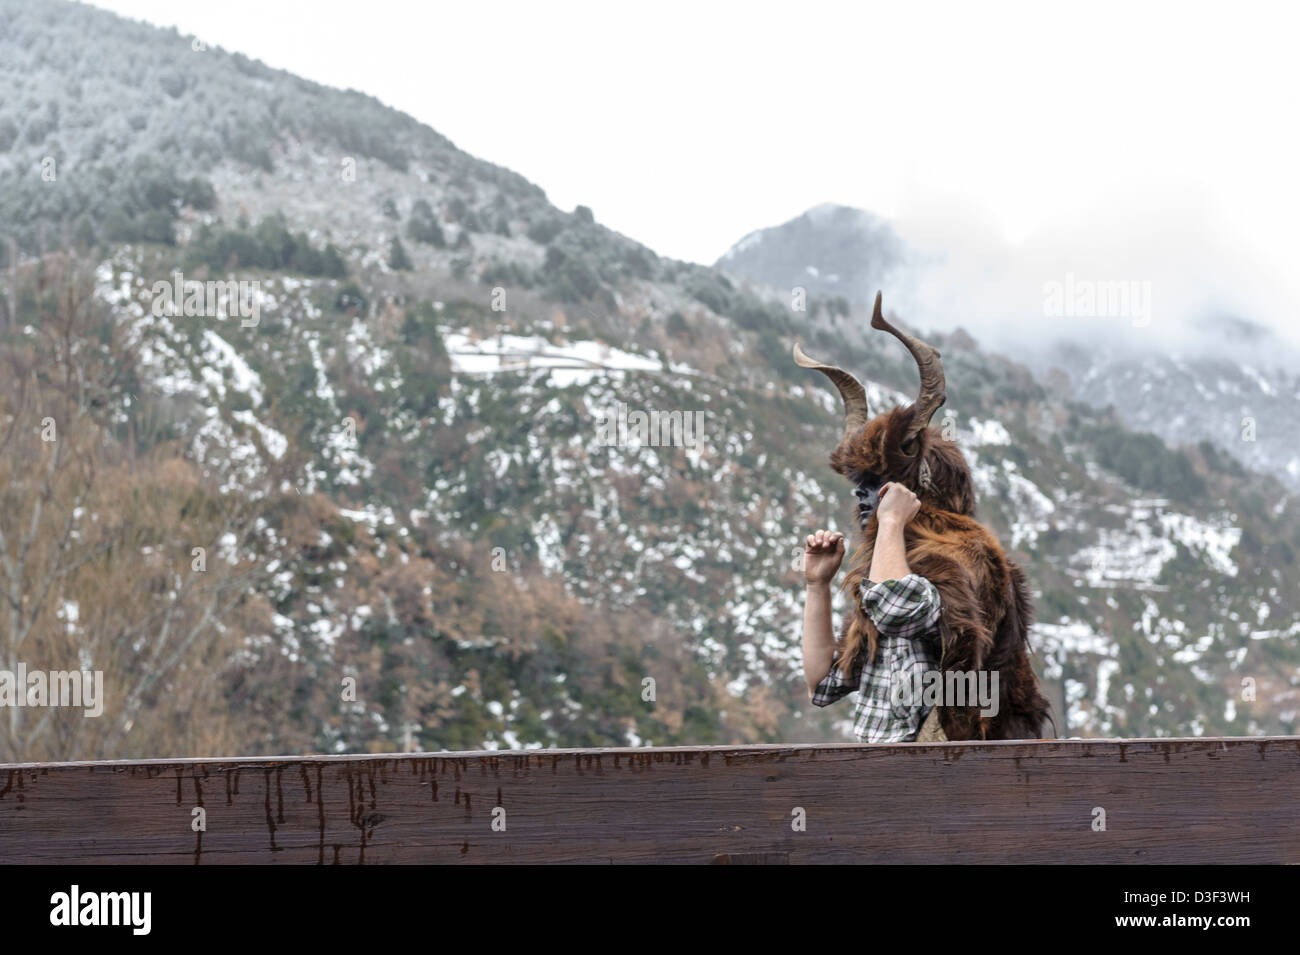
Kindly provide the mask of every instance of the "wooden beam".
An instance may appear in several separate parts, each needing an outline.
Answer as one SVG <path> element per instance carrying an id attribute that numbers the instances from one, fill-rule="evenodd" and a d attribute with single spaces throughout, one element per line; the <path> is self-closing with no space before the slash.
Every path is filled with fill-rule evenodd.
<path id="1" fill-rule="evenodd" d="M 197 863 L 352 864 L 361 863 L 1009 863 L 1300 863 L 1300 827 L 1294 823 L 1300 783 L 1300 737 L 916 744 L 640 748 L 0 765 L 0 863 Z M 192 831 L 196 807 L 206 814 L 206 832 Z M 1104 810 L 1104 832 L 1093 827 Z"/>

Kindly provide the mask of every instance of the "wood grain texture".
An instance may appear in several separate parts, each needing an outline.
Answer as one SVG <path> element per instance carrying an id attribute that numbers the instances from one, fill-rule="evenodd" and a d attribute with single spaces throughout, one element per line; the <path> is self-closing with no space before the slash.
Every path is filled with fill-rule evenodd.
<path id="1" fill-rule="evenodd" d="M 438 863 L 630 863 L 771 864 L 834 863 L 1300 863 L 1300 738 L 1093 741 L 647 748 L 0 765 L 0 863 L 339 864 Z M 206 810 L 207 832 L 191 831 L 192 809 Z M 1095 806 L 1106 810 L 1106 832 L 1092 830 Z M 492 831 L 493 809 L 504 808 L 506 831 Z M 791 828 L 796 808 L 806 813 L 806 832 Z"/>

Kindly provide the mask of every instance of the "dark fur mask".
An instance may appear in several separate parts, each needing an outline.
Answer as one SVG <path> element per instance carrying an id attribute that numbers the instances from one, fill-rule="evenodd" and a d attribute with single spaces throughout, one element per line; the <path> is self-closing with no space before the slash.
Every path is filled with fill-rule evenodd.
<path id="1" fill-rule="evenodd" d="M 859 501 L 859 516 L 863 525 L 874 511 L 880 487 L 889 482 L 903 483 L 924 502 L 943 510 L 974 516 L 975 500 L 972 479 L 963 455 L 955 443 L 945 439 L 936 428 L 925 428 L 916 435 L 911 455 L 902 450 L 905 438 L 914 422 L 916 405 L 894 409 L 873 418 L 854 433 L 846 433 L 830 456 L 830 467 L 854 484 Z M 870 503 L 864 514 L 864 499 Z"/>
<path id="2" fill-rule="evenodd" d="M 795 346 L 794 357 L 799 366 L 821 371 L 838 387 L 846 409 L 844 434 L 830 457 L 831 467 L 854 484 L 859 503 L 859 516 L 863 525 L 873 511 L 879 487 L 891 481 L 902 483 L 933 507 L 966 515 L 974 514 L 975 501 L 969 470 L 959 449 L 928 424 L 947 397 L 939 350 L 887 323 L 882 314 L 882 296 L 877 293 L 871 325 L 875 328 L 887 331 L 905 344 L 917 363 L 921 380 L 919 395 L 914 403 L 870 418 L 863 386 L 854 376 L 840 368 L 816 362 Z"/>

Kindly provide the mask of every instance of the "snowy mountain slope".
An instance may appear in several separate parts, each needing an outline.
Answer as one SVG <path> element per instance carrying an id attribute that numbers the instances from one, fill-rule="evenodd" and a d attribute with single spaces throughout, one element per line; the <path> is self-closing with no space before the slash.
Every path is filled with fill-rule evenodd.
<path id="1" fill-rule="evenodd" d="M 392 749 L 408 737 L 427 748 L 844 739 L 847 714 L 809 708 L 799 678 L 799 540 L 815 526 L 851 527 L 852 496 L 824 462 L 839 428 L 835 395 L 788 359 L 793 340 L 865 378 L 874 408 L 909 400 L 917 373 L 903 349 L 864 345 L 862 312 L 833 303 L 840 267 L 817 263 L 820 293 L 806 312 L 734 281 L 721 271 L 670 261 L 600 226 L 589 210 L 559 211 L 522 178 L 458 152 L 439 135 L 354 94 L 335 93 L 210 49 L 200 59 L 163 57 L 182 81 L 138 131 L 175 119 L 203 100 L 243 99 L 265 155 L 180 127 L 165 158 L 212 189 L 164 199 L 165 231 L 121 234 L 112 209 L 87 206 L 99 295 L 138 338 L 146 372 L 124 414 L 146 405 L 199 466 L 242 475 L 227 491 L 237 495 L 281 461 L 302 462 L 288 490 L 297 507 L 268 515 L 287 542 L 267 590 L 268 627 L 228 664 L 232 697 L 261 671 L 275 680 L 239 697 L 249 730 L 241 751 Z M 1032 639 L 1065 733 L 1088 736 L 1295 732 L 1300 528 L 1283 488 L 1203 449 L 1175 450 L 1092 405 L 1066 401 L 1012 361 L 983 351 L 967 336 L 933 334 L 948 371 L 949 401 L 936 425 L 950 429 L 972 464 L 984 519 L 1027 569 L 1039 612 Z M 23 96 L 127 84 L 100 49 L 189 48 L 185 39 L 75 7 L 85 24 L 62 37 L 66 50 L 97 42 L 83 57 L 32 56 L 25 39 Z M 257 325 L 219 314 L 154 316 L 152 289 L 181 268 L 187 279 L 256 282 Z M 619 408 L 701 417 L 690 442 L 605 441 L 601 423 Z M 63 125 L 61 111 L 52 127 L 19 136 L 25 156 L 57 139 L 89 171 L 96 126 Z M 61 3 L 9 8 L 19 39 L 38 34 Z M 301 95 L 332 121 L 276 128 L 270 122 Z M 355 136 L 370 127 L 390 129 L 403 154 Z M 340 708 L 339 676 L 355 676 L 366 692 Z M 27 218 L 36 200 L 21 190 L 5 201 Z M 1242 678 L 1255 680 L 1257 699 L 1243 699 Z M 136 223 L 150 208 L 117 210 Z"/>

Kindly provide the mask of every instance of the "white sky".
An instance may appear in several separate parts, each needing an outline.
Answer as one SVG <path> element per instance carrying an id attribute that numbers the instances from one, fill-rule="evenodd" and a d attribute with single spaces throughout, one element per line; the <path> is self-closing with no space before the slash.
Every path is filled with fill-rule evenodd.
<path id="1" fill-rule="evenodd" d="M 329 85 L 357 88 L 419 118 L 472 154 L 516 170 L 543 188 L 560 208 L 589 204 L 599 221 L 671 256 L 710 264 L 742 235 L 828 201 L 865 208 L 895 221 L 906 238 L 961 258 L 964 278 L 1004 271 L 1040 294 L 1042 281 L 1071 271 L 1084 278 L 1152 280 L 1166 312 L 1228 307 L 1280 329 L 1291 322 L 1300 302 L 1300 135 L 1300 56 L 1295 52 L 1296 19 L 1280 5 L 1112 4 L 722 3 L 441 2 L 237 0 L 99 0 L 98 6 L 181 31 Z M 1000 282 L 986 291 L 1001 310 L 1020 298 Z"/>

